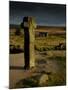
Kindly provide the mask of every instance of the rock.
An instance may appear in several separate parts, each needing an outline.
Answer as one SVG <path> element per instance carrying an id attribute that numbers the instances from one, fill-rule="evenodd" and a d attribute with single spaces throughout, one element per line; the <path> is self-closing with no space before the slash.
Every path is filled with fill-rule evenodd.
<path id="1" fill-rule="evenodd" d="M 43 74 L 40 79 L 39 81 L 39 85 L 42 86 L 46 86 L 47 84 L 47 82 L 49 78 L 47 74 Z"/>

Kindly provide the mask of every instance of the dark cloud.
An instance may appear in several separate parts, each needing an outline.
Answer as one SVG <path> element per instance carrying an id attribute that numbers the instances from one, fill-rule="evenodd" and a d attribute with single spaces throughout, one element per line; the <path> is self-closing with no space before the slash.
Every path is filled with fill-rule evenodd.
<path id="1" fill-rule="evenodd" d="M 44 25 L 52 25 L 53 26 L 54 25 L 59 26 L 57 25 L 61 26 L 65 26 L 66 18 L 66 5 L 53 4 L 49 4 L 35 3 L 21 2 L 11 1 L 9 2 L 10 8 L 10 23 L 13 24 L 20 24 L 21 23 L 24 16 L 34 16 L 36 20 L 37 24 Z"/>

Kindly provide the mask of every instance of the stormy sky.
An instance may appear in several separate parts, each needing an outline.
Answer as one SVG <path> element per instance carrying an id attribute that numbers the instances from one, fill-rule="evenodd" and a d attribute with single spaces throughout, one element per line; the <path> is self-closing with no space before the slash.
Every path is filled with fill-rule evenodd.
<path id="1" fill-rule="evenodd" d="M 43 25 L 48 26 L 65 26 L 66 22 L 66 5 L 61 5 L 53 4 L 49 4 L 35 3 L 22 2 L 10 1 L 9 4 L 10 9 L 9 10 L 9 23 L 12 24 L 20 24 L 22 21 L 24 16 L 31 16 L 35 17 L 35 20 L 38 25 L 42 25 L 45 26 Z"/>

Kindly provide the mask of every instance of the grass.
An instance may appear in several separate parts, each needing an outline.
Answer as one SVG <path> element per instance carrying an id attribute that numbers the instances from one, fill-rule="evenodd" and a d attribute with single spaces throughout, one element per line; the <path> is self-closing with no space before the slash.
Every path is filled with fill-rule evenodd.
<path id="1" fill-rule="evenodd" d="M 57 86 L 66 85 L 66 78 L 62 75 L 60 74 L 62 73 L 54 73 L 56 74 L 51 74 L 49 77 L 49 79 L 47 85 L 48 86 Z"/>
<path id="2" fill-rule="evenodd" d="M 65 57 L 61 56 L 52 56 L 54 57 L 49 57 L 49 60 L 57 60 L 58 64 L 61 64 L 59 65 L 63 68 L 64 67 L 66 67 L 66 57 L 64 56 Z"/>
<path id="3" fill-rule="evenodd" d="M 48 86 L 52 86 L 65 85 L 66 83 L 66 57 L 60 56 L 54 56 L 56 57 L 51 57 L 48 59 L 52 60 L 56 60 L 58 65 L 59 65 L 59 69 L 60 71 L 56 73 L 52 73 L 49 77 Z"/>
<path id="4" fill-rule="evenodd" d="M 23 88 L 35 87 L 39 87 L 50 86 L 59 86 L 66 85 L 66 70 L 65 72 L 66 69 L 65 64 L 66 66 L 65 61 L 66 63 L 66 57 L 60 57 L 62 56 L 58 57 L 54 56 L 56 57 L 50 57 L 49 60 L 53 60 L 57 61 L 57 62 L 60 67 L 59 70 L 61 70 L 55 73 L 51 73 L 49 74 L 46 72 L 41 72 L 41 70 L 38 74 L 38 72 L 33 72 L 37 74 L 36 75 L 25 79 L 23 79 L 16 83 L 16 88 L 20 88 L 18 87 Z M 40 80 L 43 75 L 44 75 L 47 74 L 48 75 L 48 79 L 45 83 L 41 84 L 43 83 L 39 84 L 39 82 Z M 40 68 L 37 69 L 40 70 Z M 44 80 L 46 79 L 45 77 Z"/>
<path id="5" fill-rule="evenodd" d="M 48 75 L 49 79 L 47 82 L 47 83 L 44 84 L 44 86 L 52 86 L 65 85 L 66 83 L 66 59 L 65 55 L 62 55 L 62 50 L 60 56 L 58 56 L 59 54 L 56 50 L 56 54 L 55 52 L 54 55 L 49 55 L 54 53 L 53 52 L 54 48 L 54 47 L 60 43 L 65 43 L 65 36 L 57 36 L 59 37 L 55 36 L 50 36 L 46 37 L 42 37 L 44 38 L 40 37 L 35 38 L 35 49 L 39 52 L 41 52 L 46 51 L 45 56 L 45 60 L 47 55 L 49 57 L 46 59 L 51 60 L 53 60 L 51 61 L 55 60 L 59 66 L 59 71 L 56 73 L 52 73 Z M 24 87 L 36 87 L 40 86 L 39 83 L 40 76 L 38 74 L 34 77 L 32 77 L 21 80 L 18 82 L 17 82 L 15 87 L 17 88 L 21 87 L 19 88 Z M 20 45 L 22 48 L 23 50 L 24 46 L 24 36 L 22 35 L 17 36 L 15 35 L 11 35 L 10 38 L 10 44 L 16 45 Z M 47 60 L 45 61 L 44 61 L 41 60 L 37 62 L 37 64 L 42 64 L 43 63 L 47 64 Z M 40 72 L 41 75 L 44 74 Z M 53 51 L 50 51 L 51 50 Z M 39 69 L 40 71 L 40 68 Z"/>
<path id="6" fill-rule="evenodd" d="M 38 51 L 43 51 L 54 50 L 56 45 L 58 45 L 60 43 L 65 43 L 65 38 L 62 38 L 60 35 L 59 37 L 55 36 L 50 36 L 46 37 L 42 37 L 44 38 L 39 37 L 35 39 L 35 47 L 37 48 L 34 48 Z M 20 45 L 20 46 L 23 50 L 24 46 L 24 37 L 21 35 L 17 36 L 13 35 L 11 36 L 10 37 L 10 44 L 16 45 Z"/>
<path id="7" fill-rule="evenodd" d="M 17 83 L 16 84 L 16 89 L 18 87 L 23 88 L 34 87 L 38 87 L 38 83 L 39 75 L 35 76 L 21 80 Z"/>

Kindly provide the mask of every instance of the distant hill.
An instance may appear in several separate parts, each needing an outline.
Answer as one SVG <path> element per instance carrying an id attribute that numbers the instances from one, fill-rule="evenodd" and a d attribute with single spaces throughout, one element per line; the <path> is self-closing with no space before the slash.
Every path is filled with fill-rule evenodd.
<path id="1" fill-rule="evenodd" d="M 38 24 L 37 29 L 43 29 L 47 28 L 45 29 L 54 28 L 58 28 L 65 29 L 66 31 L 66 27 L 62 26 L 64 27 L 60 26 L 40 26 L 42 25 L 39 26 Z M 9 27 L 11 29 L 16 28 L 20 28 L 20 25 L 12 24 L 10 24 Z"/>
<path id="2" fill-rule="evenodd" d="M 39 35 L 37 34 L 44 32 L 42 33 L 46 33 L 46 32 L 50 35 L 56 35 L 54 34 L 58 35 L 62 35 L 60 34 L 65 35 L 66 33 L 66 27 L 62 27 L 52 26 L 37 26 L 37 28 L 35 30 L 36 35 Z M 13 33 L 17 30 L 19 30 L 23 33 L 24 31 L 23 32 L 24 28 L 23 30 L 21 29 L 20 29 L 20 25 L 15 25 L 11 24 L 9 30 L 10 28 L 10 32 Z"/>
<path id="3" fill-rule="evenodd" d="M 62 28 L 66 29 L 66 27 L 62 26 L 37 26 L 37 29 L 42 29 L 49 28 L 47 29 L 52 28 L 61 28 L 62 30 Z"/>
<path id="4" fill-rule="evenodd" d="M 9 26 L 10 29 L 19 28 L 20 26 L 19 25 L 11 24 Z"/>

